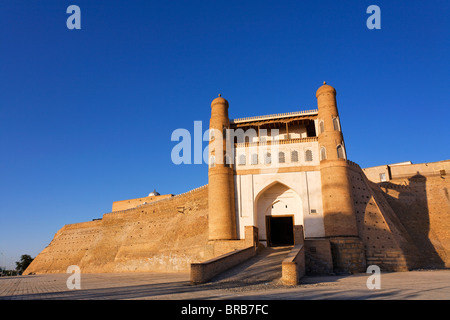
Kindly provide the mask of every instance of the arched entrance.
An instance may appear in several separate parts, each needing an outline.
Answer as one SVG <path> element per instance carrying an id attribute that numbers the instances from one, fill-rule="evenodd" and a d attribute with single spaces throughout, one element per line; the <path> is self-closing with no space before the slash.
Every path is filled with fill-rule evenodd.
<path id="1" fill-rule="evenodd" d="M 269 246 L 273 246 L 294 245 L 294 225 L 303 225 L 302 204 L 300 197 L 292 189 L 281 183 L 275 182 L 260 193 L 256 200 L 255 221 L 259 231 L 259 240 Z"/>

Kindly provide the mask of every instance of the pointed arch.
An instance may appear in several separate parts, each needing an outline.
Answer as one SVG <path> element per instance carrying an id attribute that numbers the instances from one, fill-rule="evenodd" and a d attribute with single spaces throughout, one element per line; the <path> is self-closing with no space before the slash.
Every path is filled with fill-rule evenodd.
<path id="1" fill-rule="evenodd" d="M 326 149 L 323 145 L 320 149 L 320 158 L 321 162 L 322 160 L 326 160 Z"/>
<path id="2" fill-rule="evenodd" d="M 345 152 L 344 147 L 340 144 L 339 144 L 336 149 L 337 151 L 337 155 L 338 159 L 343 159 L 347 158 L 345 156 Z"/>
<path id="3" fill-rule="evenodd" d="M 307 149 L 305 152 L 305 161 L 309 162 L 312 161 L 313 161 L 313 154 L 311 149 Z"/>
<path id="4" fill-rule="evenodd" d="M 253 165 L 257 165 L 258 163 L 258 155 L 257 153 L 253 153 L 251 156 L 251 164 Z"/>
<path id="5" fill-rule="evenodd" d="M 241 154 L 239 157 L 239 165 L 246 165 L 246 156 L 245 154 Z"/>
<path id="6" fill-rule="evenodd" d="M 210 155 L 209 162 L 209 167 L 211 168 L 215 167 L 215 157 L 213 154 L 211 157 Z"/>
<path id="7" fill-rule="evenodd" d="M 333 123 L 333 129 L 336 131 L 340 131 L 340 127 L 338 117 L 333 117 L 332 121 Z"/>
<path id="8" fill-rule="evenodd" d="M 259 191 L 256 196 L 254 202 L 254 208 L 253 217 L 254 225 L 258 228 L 260 241 L 267 241 L 272 233 L 273 230 L 267 228 L 268 219 L 272 221 L 279 218 L 287 218 L 292 217 L 293 225 L 304 225 L 303 202 L 301 197 L 293 188 L 278 180 L 274 180 Z"/>
<path id="9" fill-rule="evenodd" d="M 274 180 L 262 189 L 260 190 L 256 196 L 254 202 L 255 200 L 255 204 L 256 203 L 262 194 L 269 189 L 277 184 L 279 184 L 287 188 L 288 189 L 292 190 L 298 197 L 300 197 L 296 191 L 292 188 L 284 183 L 278 180 Z"/>
<path id="10" fill-rule="evenodd" d="M 281 163 L 285 163 L 285 153 L 283 152 L 279 152 L 278 162 Z"/>
<path id="11" fill-rule="evenodd" d="M 319 125 L 319 133 L 323 133 L 325 130 L 324 125 L 324 121 L 322 120 L 320 120 Z"/>

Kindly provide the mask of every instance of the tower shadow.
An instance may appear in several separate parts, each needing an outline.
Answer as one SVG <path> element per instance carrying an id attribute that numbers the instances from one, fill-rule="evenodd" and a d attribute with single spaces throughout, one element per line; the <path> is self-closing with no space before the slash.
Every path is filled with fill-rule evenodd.
<path id="1" fill-rule="evenodd" d="M 433 239 L 433 243 L 430 237 L 430 214 L 428 206 L 427 187 L 427 178 L 418 172 L 413 176 L 408 179 L 409 183 L 407 187 L 388 182 L 379 183 L 378 185 L 386 191 L 382 193 L 398 217 L 418 250 L 418 256 L 416 262 L 416 268 L 424 268 L 428 269 L 445 268 L 445 263 L 437 251 L 435 246 L 440 244 L 438 238 Z M 389 194 L 389 190 L 395 190 L 399 191 L 398 198 Z M 445 250 L 441 253 L 445 254 Z"/>

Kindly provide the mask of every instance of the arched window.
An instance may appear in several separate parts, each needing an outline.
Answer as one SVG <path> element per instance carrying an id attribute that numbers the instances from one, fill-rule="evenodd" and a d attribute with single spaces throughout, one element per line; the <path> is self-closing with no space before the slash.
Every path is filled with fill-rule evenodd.
<path id="1" fill-rule="evenodd" d="M 294 151 L 291 152 L 291 162 L 298 162 L 298 152 L 294 150 Z"/>
<path id="2" fill-rule="evenodd" d="M 326 160 L 326 151 L 325 147 L 321 147 L 320 152 L 320 160 Z"/>
<path id="3" fill-rule="evenodd" d="M 342 146 L 340 145 L 338 145 L 337 148 L 337 153 L 338 159 L 345 159 L 344 152 L 344 150 Z"/>
<path id="4" fill-rule="evenodd" d="M 322 119 L 319 124 L 319 132 L 322 133 L 325 131 L 324 128 L 324 122 Z"/>
<path id="5" fill-rule="evenodd" d="M 209 160 L 209 167 L 211 168 L 215 167 L 215 156 L 211 156 Z"/>
<path id="6" fill-rule="evenodd" d="M 285 163 L 285 153 L 283 152 L 279 152 L 279 163 Z"/>
<path id="7" fill-rule="evenodd" d="M 251 159 L 251 164 L 254 165 L 258 164 L 258 154 L 252 154 Z"/>
<path id="8" fill-rule="evenodd" d="M 271 164 L 271 153 L 266 153 L 265 156 L 264 160 L 265 164 Z"/>
<path id="9" fill-rule="evenodd" d="M 313 158 L 312 151 L 308 149 L 308 150 L 305 151 L 305 161 L 313 161 Z"/>
<path id="10" fill-rule="evenodd" d="M 243 154 L 239 156 L 239 165 L 245 165 L 246 163 L 246 158 L 245 154 Z"/>
<path id="11" fill-rule="evenodd" d="M 333 126 L 335 131 L 339 131 L 339 125 L 338 120 L 335 116 L 335 118 L 333 118 Z"/>

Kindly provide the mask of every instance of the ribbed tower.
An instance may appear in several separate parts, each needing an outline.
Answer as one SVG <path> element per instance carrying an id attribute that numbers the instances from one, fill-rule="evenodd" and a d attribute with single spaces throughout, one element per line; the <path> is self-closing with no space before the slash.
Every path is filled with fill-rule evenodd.
<path id="1" fill-rule="evenodd" d="M 349 171 L 347 162 L 343 136 L 341 129 L 336 102 L 336 93 L 335 89 L 324 82 L 324 85 L 319 88 L 316 93 L 318 104 L 318 111 L 319 131 L 318 138 L 320 154 L 320 166 L 322 190 L 324 221 L 325 233 L 327 237 L 344 236 L 358 236 L 358 231 L 354 211 Z"/>
<path id="2" fill-rule="evenodd" d="M 234 179 L 232 165 L 230 160 L 226 161 L 226 129 L 229 129 L 230 125 L 228 114 L 228 101 L 220 96 L 213 100 L 211 104 L 210 134 L 209 155 L 209 169 L 208 173 L 209 183 L 208 188 L 209 196 L 209 240 L 232 240 L 237 238 L 235 209 L 234 188 Z"/>

